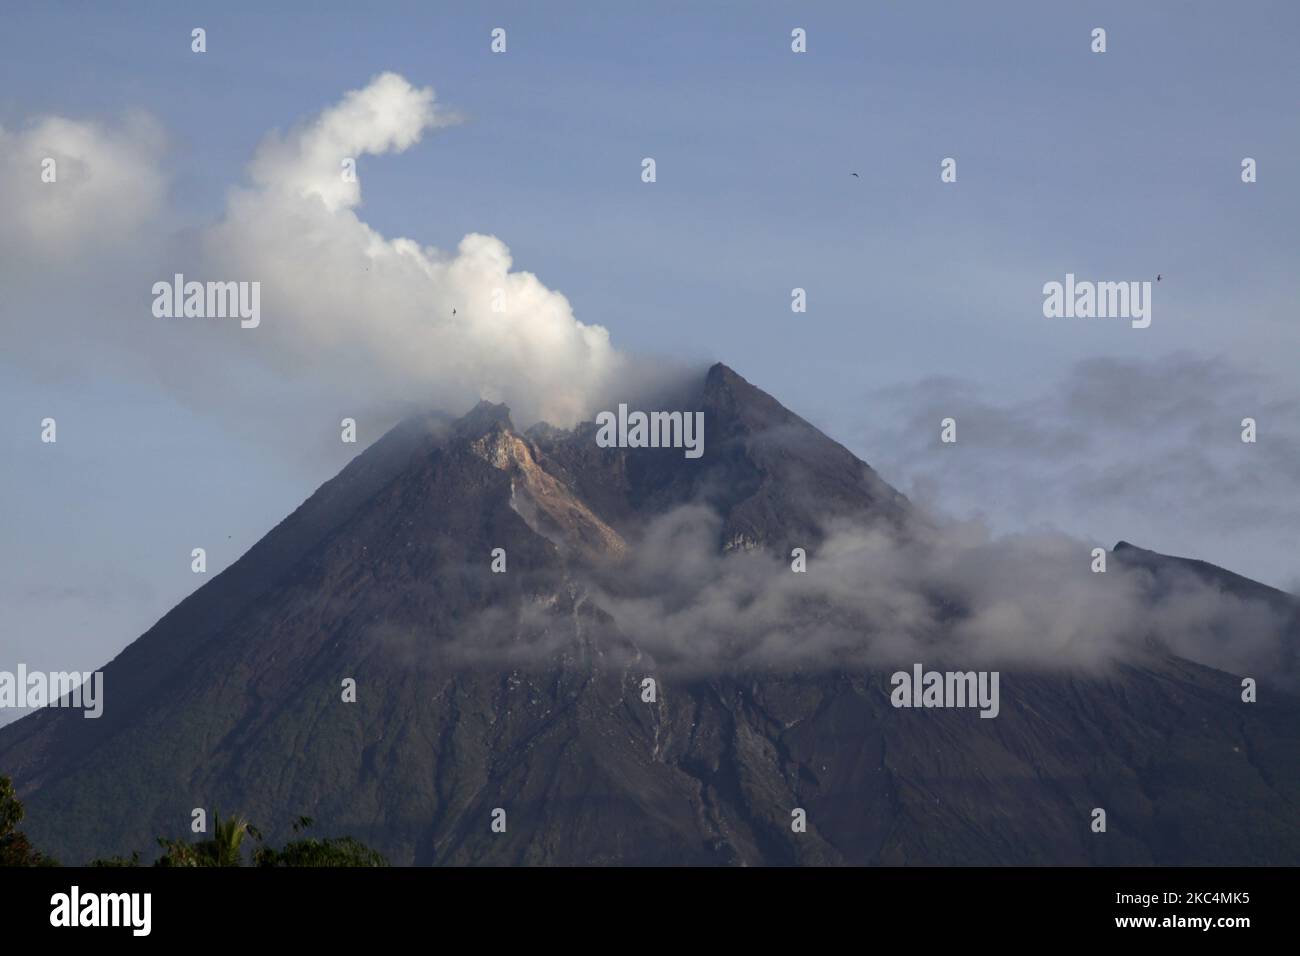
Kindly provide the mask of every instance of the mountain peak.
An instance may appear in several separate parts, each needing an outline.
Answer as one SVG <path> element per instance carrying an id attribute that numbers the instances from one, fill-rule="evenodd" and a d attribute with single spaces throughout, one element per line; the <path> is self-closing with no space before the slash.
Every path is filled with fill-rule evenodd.
<path id="1" fill-rule="evenodd" d="M 728 366 L 719 362 L 711 367 L 705 377 L 703 397 L 703 407 L 707 418 L 715 419 L 711 424 L 725 433 L 734 433 L 738 430 L 754 433 L 785 426 L 796 426 L 796 430 L 812 435 L 827 443 L 836 444 L 816 427 L 788 409 L 769 394 L 751 383 Z"/>
<path id="2" fill-rule="evenodd" d="M 728 366 L 721 362 L 717 362 L 709 368 L 705 378 L 706 387 L 718 387 L 736 381 L 748 385 L 750 384 Z"/>
<path id="3" fill-rule="evenodd" d="M 478 437 L 498 425 L 514 432 L 509 406 L 502 403 L 496 404 L 481 399 L 471 410 L 454 423 L 454 428 L 457 433 L 469 437 Z"/>

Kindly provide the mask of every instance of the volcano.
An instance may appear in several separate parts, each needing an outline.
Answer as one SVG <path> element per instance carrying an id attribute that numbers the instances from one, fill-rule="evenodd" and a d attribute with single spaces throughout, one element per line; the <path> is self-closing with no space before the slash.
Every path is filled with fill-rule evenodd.
<path id="1" fill-rule="evenodd" d="M 156 836 L 187 837 L 193 808 L 245 815 L 277 841 L 299 815 L 311 815 L 324 835 L 351 834 L 403 865 L 1300 864 L 1300 704 L 1295 679 L 1300 612 L 1291 596 L 1209 565 L 1120 544 L 1110 554 L 1111 570 L 1155 603 L 1189 579 L 1280 621 L 1277 639 L 1258 651 L 1222 627 L 1223 659 L 1193 659 L 1153 637 L 1136 652 L 1091 670 L 1003 665 L 995 719 L 955 707 L 904 709 L 891 705 L 890 670 L 786 654 L 759 667 L 748 658 L 743 620 L 722 645 L 742 666 L 691 665 L 692 650 L 720 643 L 708 626 L 674 634 L 676 661 L 628 617 L 658 585 L 642 560 L 674 515 L 682 560 L 788 567 L 796 550 L 811 556 L 805 578 L 815 578 L 819 551 L 845 521 L 899 543 L 923 539 L 929 519 L 858 457 L 721 364 L 678 407 L 704 412 L 704 453 L 697 461 L 673 449 L 600 447 L 594 424 L 516 429 L 505 406 L 482 403 L 460 419 L 431 414 L 407 418 L 350 463 L 230 567 L 193 593 L 105 667 L 103 717 L 48 707 L 0 730 L 0 773 L 11 775 L 28 810 L 24 827 L 34 844 L 68 864 L 152 847 Z M 856 628 L 856 618 L 809 595 L 795 601 L 808 629 Z M 965 611 L 936 592 L 937 618 L 958 627 Z M 1244 678 L 1259 682 L 1258 699 L 1245 700 Z M 938 632 L 934 655 L 953 654 Z"/>

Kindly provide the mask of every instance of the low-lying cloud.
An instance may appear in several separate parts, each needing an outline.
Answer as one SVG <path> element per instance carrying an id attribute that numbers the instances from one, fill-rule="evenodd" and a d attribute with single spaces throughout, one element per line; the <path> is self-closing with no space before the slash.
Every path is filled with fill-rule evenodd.
<path id="1" fill-rule="evenodd" d="M 882 528 L 839 523 L 809 557 L 806 573 L 793 573 L 789 560 L 758 552 L 720 555 L 706 545 L 717 537 L 718 519 L 706 509 L 691 506 L 662 518 L 637 550 L 628 576 L 647 585 L 643 593 L 627 596 L 623 588 L 596 598 L 637 644 L 666 665 L 786 669 L 828 666 L 894 666 L 916 661 L 947 661 L 960 668 L 1006 665 L 1036 668 L 1103 668 L 1119 660 L 1132 660 L 1159 645 L 1181 657 L 1236 672 L 1264 667 L 1274 677 L 1282 659 L 1287 619 L 1264 602 L 1237 598 L 1186 574 L 1166 589 L 1154 589 L 1148 572 L 1125 568 L 1112 557 L 1107 573 L 1092 573 L 1089 544 L 1062 534 L 1024 534 L 995 538 L 982 523 L 934 520 L 905 542 Z"/>
<path id="2" fill-rule="evenodd" d="M 1005 668 L 1102 674 L 1121 662 L 1152 664 L 1167 654 L 1272 684 L 1295 685 L 1296 608 L 1281 603 L 1232 594 L 1188 571 L 1172 569 L 1157 582 L 1150 572 L 1110 554 L 1107 572 L 1092 572 L 1092 544 L 1060 533 L 993 535 L 982 522 L 930 519 L 904 540 L 883 526 L 836 521 L 824 541 L 807 555 L 807 572 L 795 573 L 789 558 L 764 551 L 718 551 L 722 519 L 708 507 L 688 504 L 653 520 L 625 563 L 585 579 L 583 603 L 597 613 L 580 626 L 583 634 L 612 664 L 686 675 L 770 671 L 778 673 L 909 668 L 913 662 L 967 668 Z M 573 649 L 575 614 L 540 602 L 513 613 L 497 607 L 458 634 L 440 652 L 466 663 L 531 665 Z"/>

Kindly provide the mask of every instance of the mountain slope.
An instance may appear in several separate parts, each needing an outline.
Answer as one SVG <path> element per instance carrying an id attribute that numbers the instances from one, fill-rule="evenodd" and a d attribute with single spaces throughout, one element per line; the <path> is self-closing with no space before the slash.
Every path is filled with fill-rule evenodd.
<path id="1" fill-rule="evenodd" d="M 724 366 L 714 366 L 691 402 L 706 412 L 705 456 L 691 461 L 677 449 L 597 449 L 592 425 L 518 433 L 504 408 L 483 403 L 457 422 L 425 417 L 404 423 L 345 468 L 236 563 L 175 608 L 105 669 L 105 716 L 94 722 L 66 710 L 45 710 L 0 730 L 0 772 L 11 773 L 28 808 L 28 835 L 67 862 L 151 847 L 154 835 L 186 835 L 192 807 L 244 812 L 278 840 L 290 820 L 309 813 L 327 833 L 352 833 L 400 864 L 1291 863 L 1300 862 L 1300 701 L 1280 692 L 1243 705 L 1238 677 L 1155 650 L 1103 673 L 1003 671 L 1001 714 L 989 721 L 968 709 L 893 709 L 885 671 L 685 674 L 663 671 L 623 632 L 588 581 L 592 569 L 616 577 L 658 515 L 701 502 L 719 514 L 718 554 L 816 546 L 830 521 L 848 515 L 905 537 L 920 515 L 864 463 Z M 1107 809 L 1108 833 L 1089 831 L 1091 808 Z M 494 548 L 506 549 L 508 573 L 491 572 Z M 793 809 L 807 810 L 807 833 L 791 831 Z M 506 834 L 489 829 L 495 808 L 507 811 Z M 356 680 L 356 703 L 343 703 L 341 683 Z M 642 700 L 644 678 L 657 680 L 656 701 Z"/>

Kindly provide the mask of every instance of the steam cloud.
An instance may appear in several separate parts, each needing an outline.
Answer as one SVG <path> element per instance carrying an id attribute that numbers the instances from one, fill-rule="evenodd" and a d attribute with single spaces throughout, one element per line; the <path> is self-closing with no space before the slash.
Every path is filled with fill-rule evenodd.
<path id="1" fill-rule="evenodd" d="M 156 122 L 132 116 L 116 126 L 49 117 L 20 132 L 0 132 L 0 250 L 6 254 L 0 277 L 16 291 L 1 317 L 7 331 L 22 338 L 33 310 L 56 319 L 42 334 L 101 341 L 133 378 L 156 378 L 192 404 L 237 406 L 250 414 L 281 406 L 290 393 L 313 410 L 345 395 L 348 409 L 464 408 L 481 398 L 508 402 L 522 424 L 541 418 L 568 425 L 593 409 L 597 394 L 624 364 L 603 327 L 578 322 L 567 299 L 527 272 L 514 271 L 510 251 L 500 238 L 467 234 L 453 253 L 382 235 L 360 218 L 361 184 L 345 175 L 345 161 L 404 151 L 457 118 L 438 107 L 433 89 L 418 89 L 396 74 L 384 73 L 289 133 L 268 135 L 248 165 L 249 185 L 231 189 L 221 221 L 191 230 L 166 203 L 165 138 Z M 196 280 L 261 282 L 262 324 L 252 332 L 218 319 L 156 319 L 150 314 L 148 288 L 177 272 Z M 41 159 L 49 155 L 58 161 L 57 183 L 40 182 Z M 40 279 L 29 275 L 39 260 Z"/>

